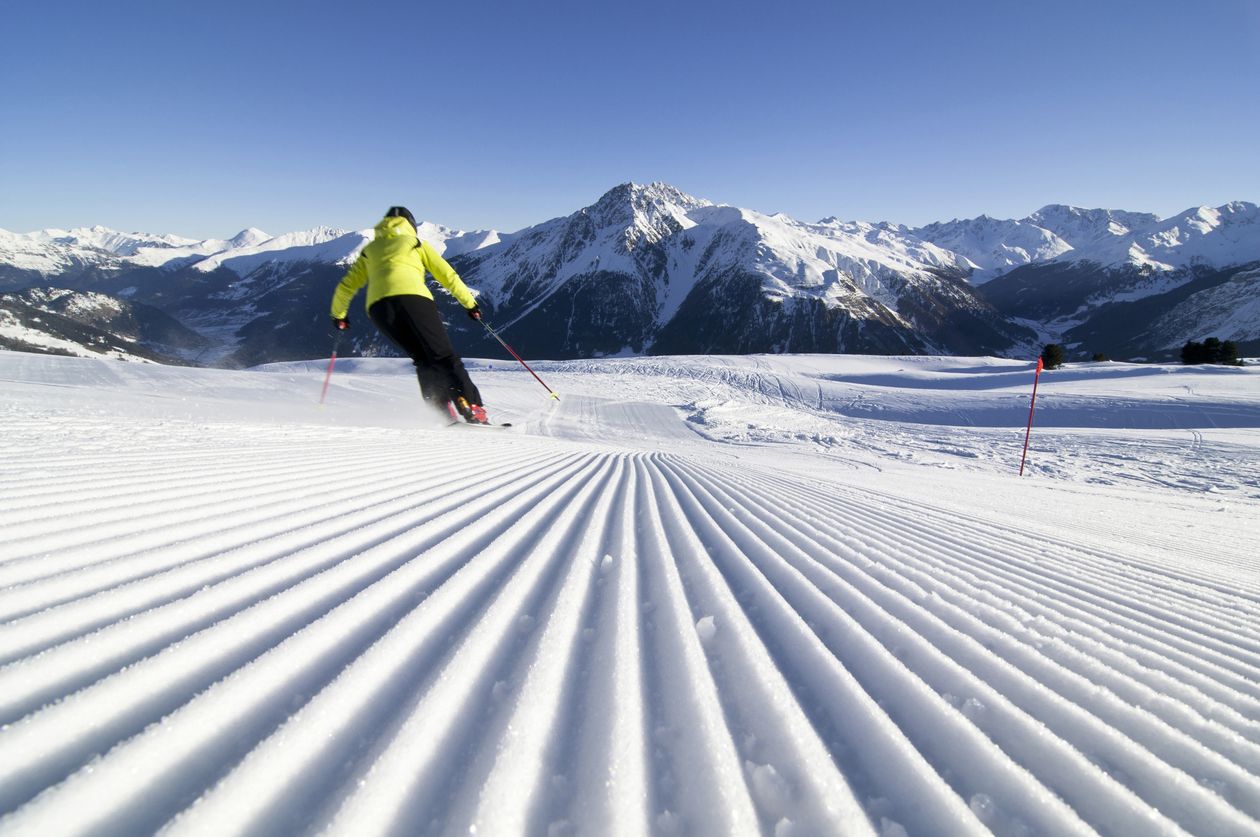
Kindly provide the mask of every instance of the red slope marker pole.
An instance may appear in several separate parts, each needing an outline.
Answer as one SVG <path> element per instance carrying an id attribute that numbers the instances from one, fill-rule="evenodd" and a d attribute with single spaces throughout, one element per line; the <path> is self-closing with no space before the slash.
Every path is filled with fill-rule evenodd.
<path id="1" fill-rule="evenodd" d="M 323 407 L 329 386 L 337 355 L 337 350 L 346 326 L 340 326 L 334 342 L 330 359 L 319 402 L 319 406 Z"/>
<path id="2" fill-rule="evenodd" d="M 1030 407 L 1029 417 L 1019 475 L 1023 475 L 1029 442 L 1038 383 L 1040 375 L 1044 367 L 1044 361 L 1042 357 L 1038 357 L 1034 381 L 1034 385 Z"/>
<path id="3" fill-rule="evenodd" d="M 546 388 L 553 399 L 559 401 L 559 397 L 557 393 L 549 387 L 509 345 L 490 326 L 484 319 L 478 317 L 478 320 L 493 337 L 545 388 Z"/>

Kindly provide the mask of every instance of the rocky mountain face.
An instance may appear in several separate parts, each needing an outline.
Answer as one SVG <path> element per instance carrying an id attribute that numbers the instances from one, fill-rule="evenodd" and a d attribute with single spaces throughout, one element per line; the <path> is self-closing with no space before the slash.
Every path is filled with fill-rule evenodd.
<path id="1" fill-rule="evenodd" d="M 19 292 L 0 294 L 0 348 L 32 352 L 80 355 L 106 354 L 122 358 L 171 363 L 178 363 L 211 347 L 212 342 L 157 308 L 99 293 L 50 288 L 34 288 Z"/>
<path id="2" fill-rule="evenodd" d="M 955 255 L 886 226 L 827 221 L 812 225 L 742 209 L 715 206 L 662 184 L 643 186 L 627 184 L 610 191 L 591 207 L 518 233 L 504 246 L 474 251 L 452 260 L 463 277 L 482 294 L 486 308 L 536 356 L 563 357 L 650 353 L 843 352 L 884 353 L 998 353 L 1030 342 L 1033 334 L 1005 320 L 965 282 L 966 270 Z"/>
<path id="3" fill-rule="evenodd" d="M 1254 339 L 1260 258 L 1260 223 L 1253 203 L 1194 209 L 1166 221 L 1149 214 L 1050 205 L 1018 221 L 983 217 L 914 227 L 826 219 L 813 224 L 697 199 L 665 184 L 622 184 L 586 208 L 509 235 L 489 231 L 463 232 L 424 222 L 419 233 L 447 257 L 477 294 L 489 321 L 522 352 L 531 357 L 566 358 L 632 354 L 795 352 L 924 353 L 1032 356 L 1041 342 L 1064 342 L 1075 356 L 1100 351 L 1115 357 L 1170 356 L 1187 340 L 1216 335 L 1247 346 Z M 165 314 L 167 335 L 86 313 L 60 290 L 55 300 L 5 294 L 3 311 L 25 323 L 9 332 L 86 328 L 78 337 L 99 348 L 101 334 L 116 336 L 153 357 L 228 367 L 328 355 L 327 307 L 333 286 L 373 232 L 320 229 L 274 237 L 252 228 L 224 241 L 120 233 L 101 228 L 0 235 L 0 291 L 52 287 L 88 293 L 102 311 L 105 298 L 148 323 Z M 499 356 L 502 350 L 448 300 L 444 303 L 456 344 L 468 355 Z M 352 310 L 351 345 L 341 353 L 394 354 L 368 323 L 360 297 Z"/>
<path id="4" fill-rule="evenodd" d="M 1075 233 L 1080 245 L 1056 257 L 1015 267 L 980 287 L 981 294 L 1006 316 L 1035 322 L 1042 334 L 1061 342 L 1080 355 L 1100 353 L 1115 357 L 1171 358 L 1187 340 L 1215 336 L 1236 341 L 1245 354 L 1260 353 L 1260 326 L 1232 312 L 1256 310 L 1254 274 L 1260 266 L 1260 207 L 1247 203 L 1233 203 L 1214 209 L 1201 206 L 1164 221 L 1134 213 L 1096 214 L 1094 225 L 1080 225 Z"/>

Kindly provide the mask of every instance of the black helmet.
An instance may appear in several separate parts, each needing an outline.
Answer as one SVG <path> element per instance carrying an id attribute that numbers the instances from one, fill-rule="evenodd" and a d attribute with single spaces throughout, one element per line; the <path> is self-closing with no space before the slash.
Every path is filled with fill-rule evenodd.
<path id="1" fill-rule="evenodd" d="M 386 213 L 384 217 L 401 217 L 408 221 L 414 230 L 418 230 L 418 226 L 414 217 L 408 209 L 402 206 L 391 206 Z"/>

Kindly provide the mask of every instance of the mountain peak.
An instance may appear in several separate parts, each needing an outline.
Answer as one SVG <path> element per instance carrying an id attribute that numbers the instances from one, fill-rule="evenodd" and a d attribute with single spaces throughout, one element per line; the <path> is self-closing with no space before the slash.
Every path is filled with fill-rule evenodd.
<path id="1" fill-rule="evenodd" d="M 1072 249 L 1071 244 L 1056 233 L 1027 219 L 1022 221 L 997 219 L 981 214 L 978 218 L 935 223 L 908 231 L 913 235 L 961 256 L 968 260 L 977 270 L 971 277 L 972 284 L 983 284 L 1001 273 L 1018 266 L 1055 257 Z"/>
<path id="2" fill-rule="evenodd" d="M 1084 214 L 1090 211 L 1070 204 L 1052 203 L 1044 206 L 1029 216 L 1029 218 L 1044 215 L 1079 215 Z"/>
<path id="3" fill-rule="evenodd" d="M 635 215 L 650 215 L 661 212 L 672 214 L 682 214 L 693 209 L 705 206 L 712 206 L 711 202 L 695 198 L 668 184 L 656 182 L 646 185 L 627 182 L 610 189 L 591 208 L 593 214 L 611 224 L 632 222 Z"/>
<path id="4" fill-rule="evenodd" d="M 1245 201 L 1231 201 L 1217 208 L 1223 214 L 1233 215 L 1254 216 L 1260 211 L 1260 207 L 1257 204 Z"/>
<path id="5" fill-rule="evenodd" d="M 269 234 L 257 228 L 251 227 L 243 230 L 229 240 L 229 242 L 234 248 L 254 246 L 272 238 Z"/>
<path id="6" fill-rule="evenodd" d="M 617 186 L 607 192 L 592 206 L 580 211 L 579 215 L 583 215 L 599 229 L 616 230 L 623 239 L 626 252 L 632 251 L 642 242 L 654 242 L 679 230 L 694 225 L 687 217 L 689 212 L 704 207 L 713 206 L 711 202 L 695 198 L 668 184 L 657 182 L 645 185 L 628 182 Z"/>
<path id="7" fill-rule="evenodd" d="M 1120 240 L 1158 224 L 1160 219 L 1155 214 L 1096 208 L 1084 208 L 1066 204 L 1048 204 L 1021 221 L 1045 229 L 1071 245 L 1073 250 L 1085 252 L 1108 248 Z M 1080 254 L 1072 254 L 1064 258 L 1077 258 Z"/>
<path id="8" fill-rule="evenodd" d="M 1148 226 L 1159 221 L 1159 216 L 1150 213 L 1098 208 L 1086 208 L 1068 204 L 1048 204 L 1022 220 L 1030 222 L 1062 220 L 1071 218 L 1089 222 L 1105 222 L 1118 221 L 1128 226 L 1139 227 Z"/>

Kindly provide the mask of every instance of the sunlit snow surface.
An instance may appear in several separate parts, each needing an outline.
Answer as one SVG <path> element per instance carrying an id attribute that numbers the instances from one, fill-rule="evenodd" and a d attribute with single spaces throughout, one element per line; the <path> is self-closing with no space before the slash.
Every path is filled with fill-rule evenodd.
<path id="1" fill-rule="evenodd" d="M 323 408 L 318 408 L 326 361 L 232 372 L 0 352 L 0 498 L 0 835 L 173 833 L 520 834 L 1258 834 L 1260 818 L 1260 370 L 1094 364 L 1043 373 L 1026 477 L 1017 477 L 1032 380 L 1031 364 L 989 359 L 821 357 L 663 358 L 536 364 L 559 403 L 520 368 L 498 360 L 469 363 L 500 429 L 444 428 L 420 413 L 415 383 L 403 361 L 339 361 Z"/>

